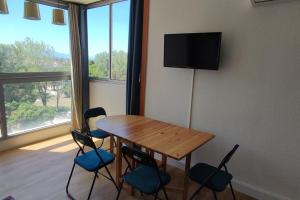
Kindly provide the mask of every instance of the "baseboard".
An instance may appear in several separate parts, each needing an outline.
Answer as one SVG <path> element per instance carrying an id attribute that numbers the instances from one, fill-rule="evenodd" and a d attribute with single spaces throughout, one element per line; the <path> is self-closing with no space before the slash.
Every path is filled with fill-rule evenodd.
<path id="1" fill-rule="evenodd" d="M 232 181 L 234 189 L 243 193 L 250 196 L 260 200 L 291 200 L 290 198 L 265 190 L 261 188 L 256 187 L 247 183 L 235 179 Z M 168 164 L 183 170 L 185 169 L 185 165 L 184 161 L 182 161 L 168 160 Z"/>
<path id="2" fill-rule="evenodd" d="M 235 189 L 243 193 L 253 197 L 257 199 L 266 200 L 291 200 L 290 198 L 265 190 L 261 188 L 256 187 L 247 183 L 235 179 L 232 181 Z"/>

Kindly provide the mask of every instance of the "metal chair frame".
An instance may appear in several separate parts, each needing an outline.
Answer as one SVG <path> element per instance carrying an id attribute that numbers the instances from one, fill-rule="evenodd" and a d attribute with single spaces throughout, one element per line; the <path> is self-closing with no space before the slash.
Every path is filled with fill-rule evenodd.
<path id="1" fill-rule="evenodd" d="M 98 152 L 94 142 L 93 141 L 90 136 L 86 135 L 74 130 L 74 131 L 71 132 L 72 134 L 73 139 L 77 145 L 78 145 L 79 149 L 76 155 L 77 158 L 81 152 L 81 154 L 85 154 L 84 147 L 87 146 L 93 149 L 92 150 L 93 152 L 94 150 L 96 154 L 103 164 L 104 162 L 104 161 L 100 154 Z M 89 194 L 87 199 L 89 200 L 93 189 L 96 178 L 100 177 L 98 175 L 98 174 L 102 175 L 102 176 L 111 181 L 112 181 L 118 191 L 119 191 L 119 189 L 108 168 L 107 169 L 107 164 L 95 171 L 94 172 L 95 175 L 94 176 L 92 184 L 90 189 Z M 66 192 L 69 198 L 73 200 L 74 199 L 75 199 L 69 192 L 69 186 L 74 170 L 76 164 L 75 161 L 74 161 L 71 172 L 69 176 L 69 177 L 66 188 Z M 108 175 L 109 176 L 104 175 L 98 171 L 102 168 L 104 167 Z"/>
<path id="2" fill-rule="evenodd" d="M 131 159 L 137 164 L 141 164 L 145 166 L 151 167 L 155 169 L 156 173 L 159 178 L 159 184 L 157 188 L 157 191 L 153 194 L 154 196 L 154 200 L 158 199 L 158 194 L 160 190 L 163 190 L 164 195 L 166 199 L 167 200 L 168 200 L 168 198 L 164 185 L 162 185 L 162 180 L 159 173 L 159 169 L 156 162 L 154 158 L 147 154 L 141 151 L 127 146 L 123 146 L 121 151 L 122 151 L 123 156 L 127 164 L 127 168 L 126 168 L 124 173 L 122 176 L 126 175 L 128 171 L 128 170 L 133 171 L 135 170 L 129 161 L 129 159 Z M 118 200 L 123 187 L 124 181 L 124 179 L 123 178 L 121 184 L 116 200 Z M 143 195 L 142 191 L 141 194 Z"/>
<path id="3" fill-rule="evenodd" d="M 107 116 L 105 109 L 101 107 L 94 107 L 96 108 L 91 108 L 86 110 L 84 113 L 84 121 L 86 126 L 87 132 L 87 134 L 91 137 L 92 137 L 90 133 L 91 131 L 89 125 L 89 119 L 92 118 L 102 116 L 108 117 Z M 101 144 L 98 148 L 102 147 L 103 143 L 104 143 L 104 139 L 103 137 Z"/>
<path id="4" fill-rule="evenodd" d="M 216 171 L 207 176 L 207 177 L 203 183 L 193 194 L 190 199 L 190 200 L 194 199 L 196 195 L 200 192 L 201 188 L 202 190 L 210 180 L 221 171 L 222 168 L 224 168 L 226 173 L 228 173 L 228 170 L 226 165 L 230 160 L 233 155 L 238 148 L 239 146 L 237 143 L 233 148 L 222 160 L 218 167 L 217 167 Z M 232 195 L 234 200 L 236 199 L 232 185 L 231 181 L 229 181 L 229 184 Z M 215 200 L 217 200 L 217 196 L 216 191 L 212 190 L 213 194 Z"/>

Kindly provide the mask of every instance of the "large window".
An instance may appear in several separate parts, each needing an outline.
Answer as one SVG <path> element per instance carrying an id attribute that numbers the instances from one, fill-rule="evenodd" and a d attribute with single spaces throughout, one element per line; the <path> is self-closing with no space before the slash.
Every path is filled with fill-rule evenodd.
<path id="1" fill-rule="evenodd" d="M 129 13 L 130 1 L 128 0 L 110 4 L 88 10 L 88 35 L 89 57 L 89 77 L 96 79 L 126 81 L 127 63 L 128 44 L 129 28 Z"/>
<path id="2" fill-rule="evenodd" d="M 23 19 L 24 1 L 16 1 L 12 0 L 8 1 L 9 15 L 0 15 L 0 23 L 2 26 L 0 33 L 0 115 L 1 137 L 5 137 L 30 131 L 38 128 L 42 128 L 70 121 L 70 113 L 71 101 L 70 92 L 71 88 L 70 81 L 70 60 L 69 33 L 68 24 L 64 26 L 52 25 L 52 7 L 44 5 L 39 5 L 41 16 L 41 20 L 35 21 Z M 67 15 L 65 15 L 67 23 L 68 22 Z"/>

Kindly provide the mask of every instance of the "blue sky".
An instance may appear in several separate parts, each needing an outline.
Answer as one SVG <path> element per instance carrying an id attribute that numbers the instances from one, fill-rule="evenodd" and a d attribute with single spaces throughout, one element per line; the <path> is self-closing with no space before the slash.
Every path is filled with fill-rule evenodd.
<path id="1" fill-rule="evenodd" d="M 68 54 L 70 53 L 69 46 L 69 32 L 67 10 L 65 13 L 67 26 L 52 25 L 52 7 L 43 5 L 39 5 L 40 7 L 41 20 L 36 21 L 23 19 L 24 0 L 8 0 L 9 15 L 0 15 L 0 23 L 2 26 L 0 33 L 0 43 L 11 44 L 17 41 L 21 41 L 28 37 L 38 41 L 42 41 L 53 46 L 57 52 Z M 108 31 L 109 17 L 108 13 L 109 9 L 108 6 L 88 10 L 88 25 L 89 47 L 89 52 L 90 56 L 94 56 L 97 53 L 104 51 L 108 51 Z M 127 41 L 128 37 L 129 9 L 129 1 L 126 1 L 113 5 L 113 49 L 118 50 L 123 50 L 127 51 L 128 45 Z"/>

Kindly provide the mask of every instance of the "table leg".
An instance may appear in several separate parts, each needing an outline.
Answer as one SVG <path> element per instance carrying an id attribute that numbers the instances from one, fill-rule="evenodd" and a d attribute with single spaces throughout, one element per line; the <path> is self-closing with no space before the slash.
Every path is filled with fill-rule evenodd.
<path id="1" fill-rule="evenodd" d="M 154 151 L 150 150 L 150 156 L 154 158 Z"/>
<path id="2" fill-rule="evenodd" d="M 117 137 L 117 141 L 116 144 L 117 142 L 116 151 L 116 182 L 119 187 L 121 184 L 120 177 L 121 179 L 122 173 L 122 159 L 121 144 L 122 146 L 120 138 Z"/>
<path id="3" fill-rule="evenodd" d="M 189 179 L 188 174 L 190 169 L 191 157 L 191 153 L 186 156 L 185 171 L 184 183 L 184 187 L 182 199 L 185 200 L 187 199 L 188 193 L 188 187 Z"/>
<path id="4" fill-rule="evenodd" d="M 110 152 L 113 153 L 114 153 L 114 136 L 110 135 Z"/>
<path id="5" fill-rule="evenodd" d="M 135 194 L 135 192 L 134 187 L 131 186 L 130 189 L 130 193 L 133 197 Z M 132 159 L 130 162 L 130 163 L 133 169 L 134 168 L 136 167 L 136 162 Z M 132 148 L 139 149 L 139 147 L 131 143 L 127 145 L 130 146 Z"/>
<path id="6" fill-rule="evenodd" d="M 166 173 L 167 163 L 167 156 L 162 154 L 162 163 L 163 169 Z"/>

